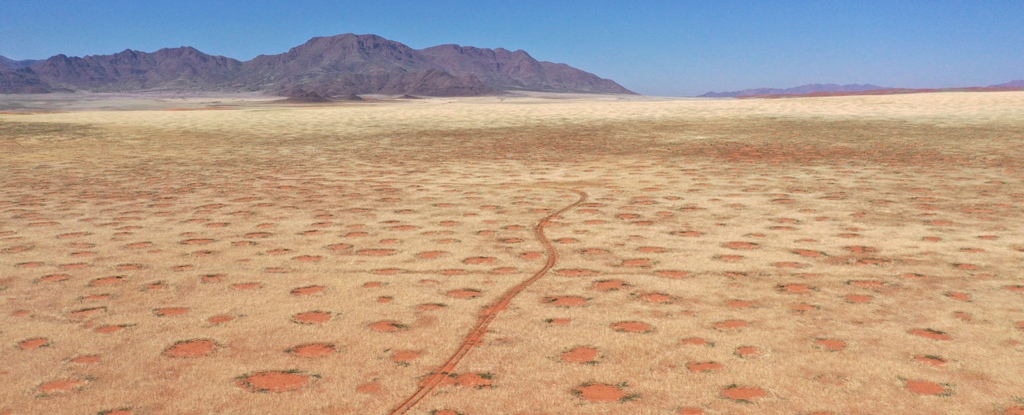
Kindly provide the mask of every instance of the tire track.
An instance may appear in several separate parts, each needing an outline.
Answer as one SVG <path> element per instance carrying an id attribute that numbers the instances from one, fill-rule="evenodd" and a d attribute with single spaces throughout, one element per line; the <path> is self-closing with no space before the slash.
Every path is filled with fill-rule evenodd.
<path id="1" fill-rule="evenodd" d="M 535 282 L 548 273 L 558 261 L 558 253 L 552 242 L 546 237 L 544 229 L 553 219 L 585 202 L 588 197 L 587 193 L 573 189 L 564 189 L 579 195 L 579 199 L 573 203 L 541 219 L 534 228 L 534 233 L 542 243 L 548 255 L 545 266 L 528 279 L 511 288 L 494 303 L 481 310 L 476 326 L 465 338 L 457 351 L 441 366 L 434 373 L 430 374 L 415 393 L 388 414 L 391 415 L 400 415 L 404 414 L 414 407 L 424 398 L 434 391 L 449 374 L 454 373 L 461 360 L 480 343 L 486 334 L 489 326 L 497 317 L 499 313 L 506 309 L 513 299 Z"/>

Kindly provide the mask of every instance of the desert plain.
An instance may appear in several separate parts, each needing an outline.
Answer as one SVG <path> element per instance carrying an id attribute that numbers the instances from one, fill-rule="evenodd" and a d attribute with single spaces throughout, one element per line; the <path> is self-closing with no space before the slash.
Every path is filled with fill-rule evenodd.
<path id="1" fill-rule="evenodd" d="M 961 93 L 738 100 L 523 94 L 498 97 L 369 100 L 356 103 L 297 105 L 251 96 L 162 99 L 157 97 L 39 98 L 8 96 L 0 104 L 0 195 L 0 414 L 406 414 L 461 415 L 622 414 L 1024 414 L 1024 92 Z"/>

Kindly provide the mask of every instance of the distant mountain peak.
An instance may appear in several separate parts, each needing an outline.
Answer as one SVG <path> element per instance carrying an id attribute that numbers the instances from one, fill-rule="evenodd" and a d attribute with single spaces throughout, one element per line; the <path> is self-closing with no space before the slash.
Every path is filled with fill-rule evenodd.
<path id="1" fill-rule="evenodd" d="M 935 92 L 976 92 L 993 91 L 1024 90 L 1024 80 L 1016 80 L 1005 83 L 983 87 L 961 87 L 939 88 L 903 88 L 881 87 L 876 85 L 864 84 L 839 85 L 833 84 L 810 84 L 797 87 L 783 89 L 773 88 L 763 88 L 717 93 L 712 91 L 699 97 L 734 97 L 738 98 L 775 97 L 802 97 L 809 96 L 813 97 L 851 95 L 880 95 Z"/>
<path id="2" fill-rule="evenodd" d="M 990 88 L 1024 88 L 1024 79 L 1018 79 L 1020 80 L 1015 80 L 1001 84 L 991 85 Z"/>
<path id="3" fill-rule="evenodd" d="M 860 92 L 878 90 L 885 90 L 889 88 L 868 84 L 854 84 L 840 85 L 832 83 L 824 84 L 814 83 L 816 84 L 808 84 L 790 88 L 759 88 L 725 92 L 709 92 L 701 95 L 698 97 L 732 97 L 755 96 L 778 95 L 798 95 L 816 93 L 839 93 Z"/>

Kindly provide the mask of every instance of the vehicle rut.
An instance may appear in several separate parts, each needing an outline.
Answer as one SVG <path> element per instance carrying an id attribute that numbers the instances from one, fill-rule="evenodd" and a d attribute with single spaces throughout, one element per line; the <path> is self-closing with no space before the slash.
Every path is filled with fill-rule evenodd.
<path id="1" fill-rule="evenodd" d="M 542 243 L 547 254 L 547 260 L 544 266 L 532 276 L 513 287 L 503 294 L 497 301 L 481 310 L 477 323 L 473 329 L 464 339 L 457 351 L 441 366 L 427 377 L 416 392 L 389 413 L 389 415 L 401 415 L 406 413 L 437 388 L 443 380 L 453 373 L 463 358 L 482 341 L 490 325 L 497 317 L 499 313 L 506 309 L 513 299 L 551 270 L 559 259 L 557 250 L 551 240 L 546 237 L 544 229 L 553 219 L 585 202 L 589 195 L 583 191 L 572 189 L 564 189 L 575 193 L 580 197 L 575 202 L 541 219 L 534 228 L 535 235 Z"/>

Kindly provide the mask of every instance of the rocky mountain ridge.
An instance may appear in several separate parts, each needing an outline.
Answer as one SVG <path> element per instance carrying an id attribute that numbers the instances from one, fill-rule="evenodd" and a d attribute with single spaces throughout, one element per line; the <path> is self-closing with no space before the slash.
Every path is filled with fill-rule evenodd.
<path id="1" fill-rule="evenodd" d="M 538 61 L 523 50 L 487 49 L 454 45 L 443 45 L 417 50 L 400 43 L 374 35 L 343 34 L 335 36 L 314 38 L 281 54 L 260 56 L 245 62 L 226 57 L 208 55 L 191 47 L 165 48 L 152 53 L 129 50 L 110 55 L 70 57 L 61 54 L 41 61 L 15 61 L 0 57 L 0 93 L 40 93 L 60 91 L 121 92 L 164 90 L 181 91 L 266 91 L 275 95 L 305 97 L 348 97 L 360 94 L 383 94 L 437 96 L 471 96 L 497 93 L 510 90 L 627 94 L 634 93 L 614 82 L 564 64 Z"/>

